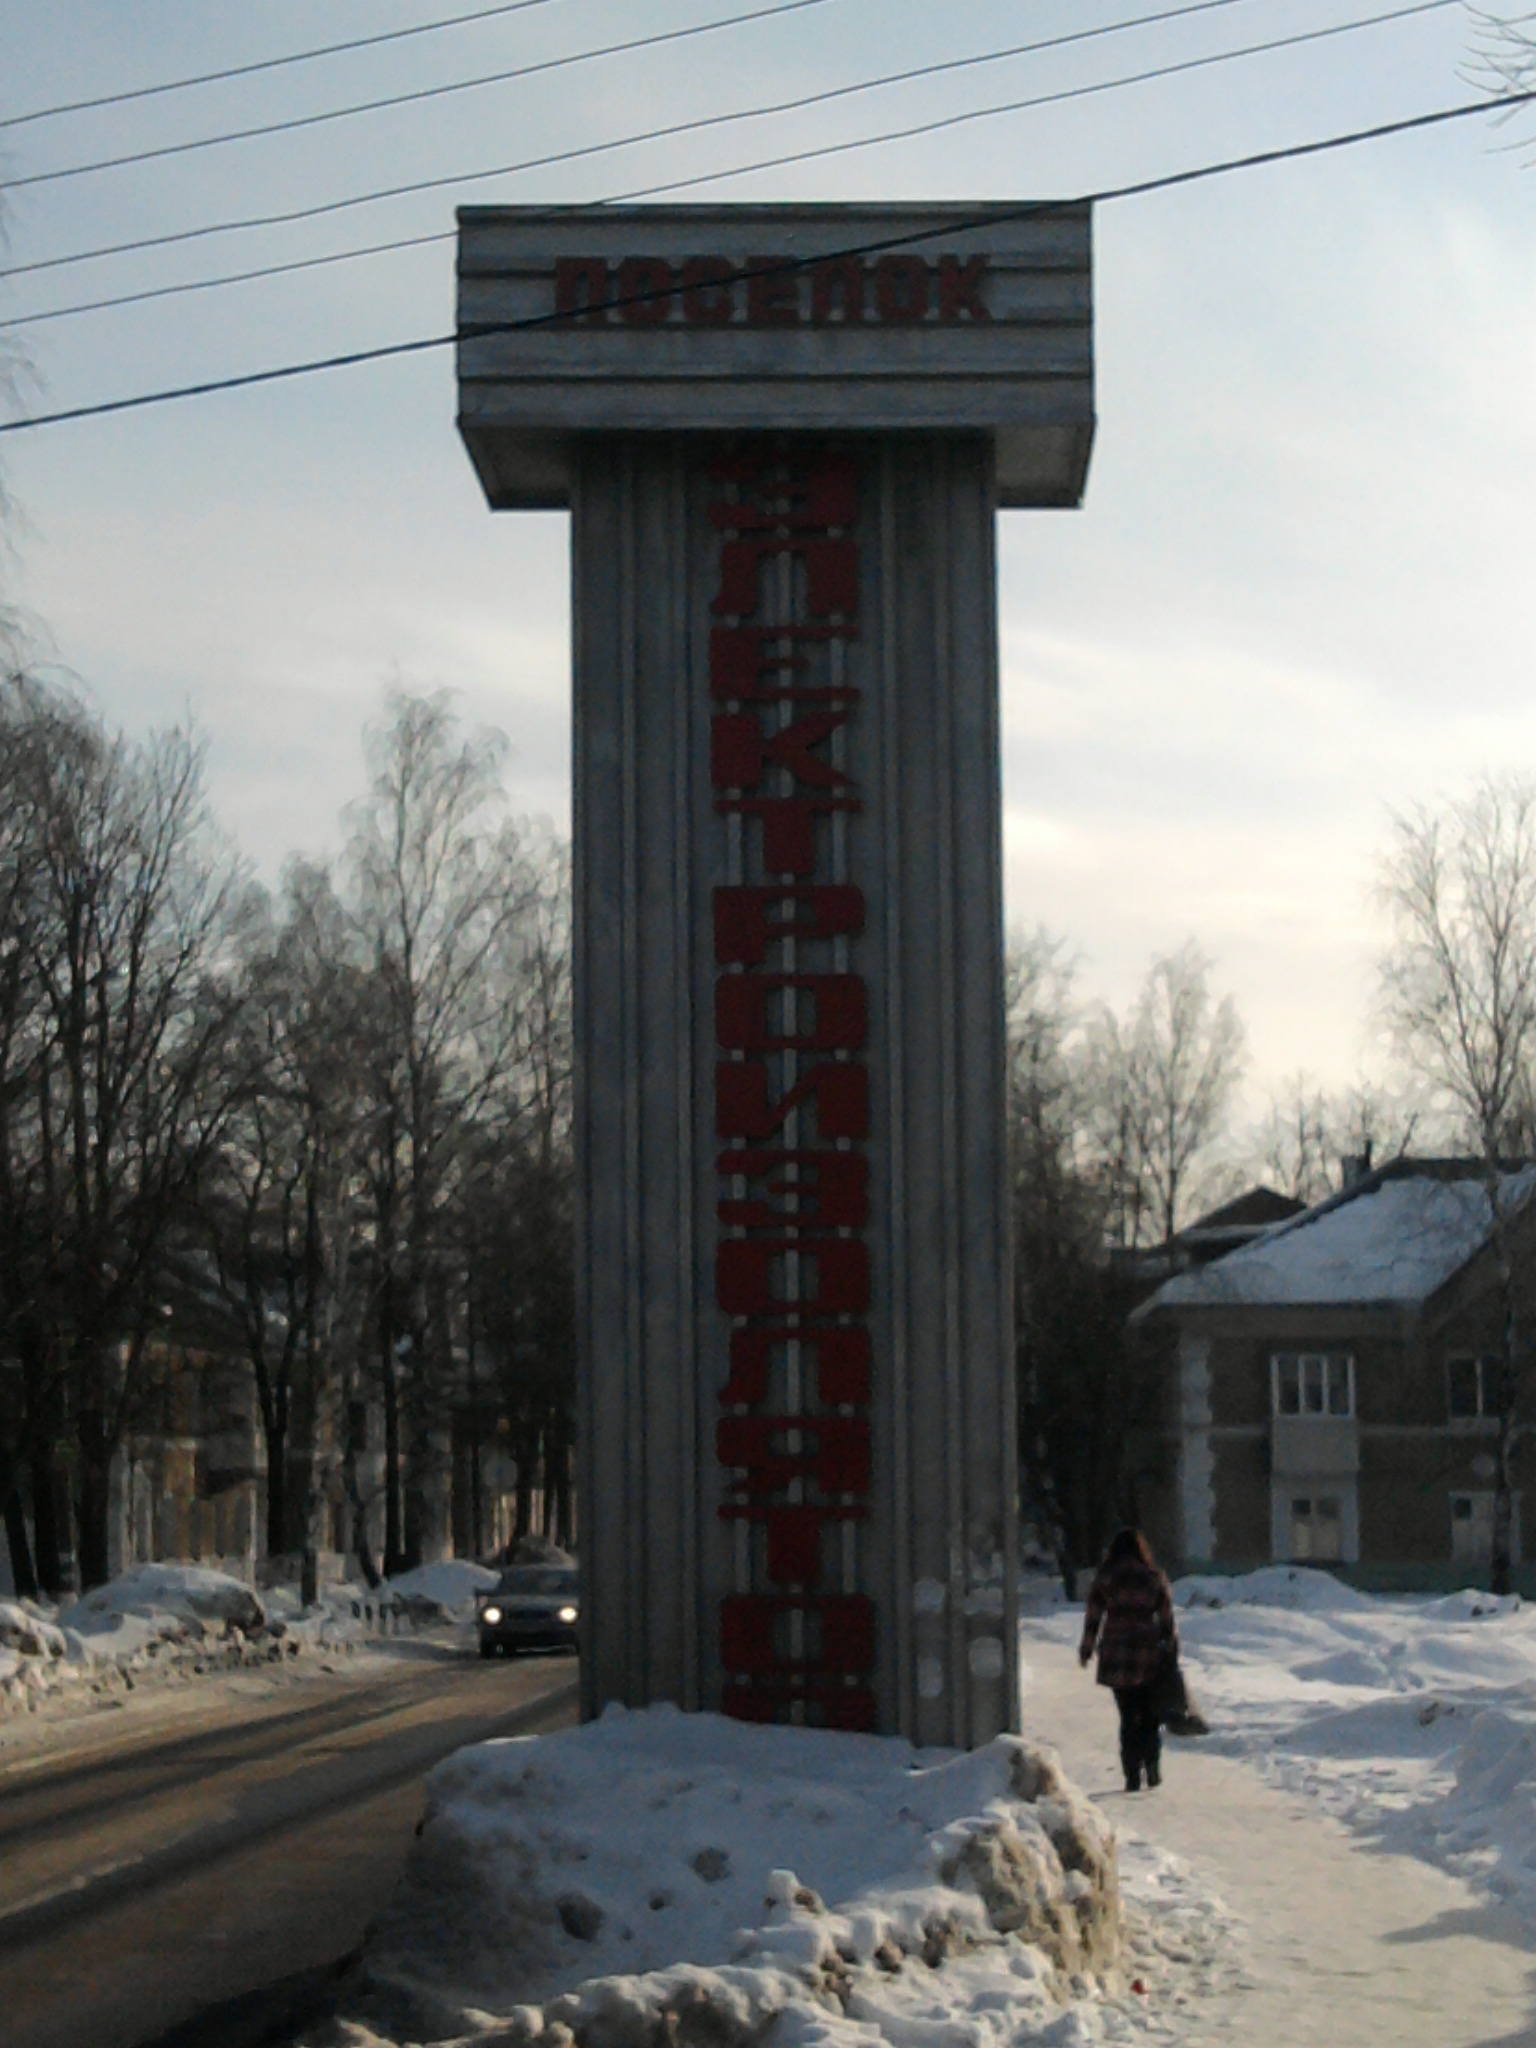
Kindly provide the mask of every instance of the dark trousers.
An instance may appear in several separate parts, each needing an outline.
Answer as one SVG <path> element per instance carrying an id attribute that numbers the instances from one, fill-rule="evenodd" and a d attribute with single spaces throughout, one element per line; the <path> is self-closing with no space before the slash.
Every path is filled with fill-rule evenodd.
<path id="1" fill-rule="evenodd" d="M 1121 1758 L 1127 1781 L 1139 1781 L 1144 1768 L 1150 1775 L 1159 1772 L 1161 1751 L 1160 1728 L 1152 1700 L 1153 1686 L 1147 1685 L 1113 1688 L 1120 1718 L 1120 1742 Z"/>

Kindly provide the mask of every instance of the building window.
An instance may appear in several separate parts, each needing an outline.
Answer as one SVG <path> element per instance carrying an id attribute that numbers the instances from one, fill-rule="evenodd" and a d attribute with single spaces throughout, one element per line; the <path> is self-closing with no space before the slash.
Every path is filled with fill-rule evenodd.
<path id="1" fill-rule="evenodd" d="M 1453 1562 L 1464 1564 L 1484 1564 L 1492 1560 L 1495 1494 L 1490 1490 L 1452 1493 L 1449 1498 L 1451 1525 L 1451 1553 Z M 1520 1497 L 1517 1491 L 1511 1500 L 1511 1561 L 1518 1561 L 1520 1554 Z"/>
<path id="2" fill-rule="evenodd" d="M 1343 1529 L 1342 1504 L 1339 1495 L 1309 1494 L 1292 1496 L 1290 1502 L 1290 1557 L 1292 1561 L 1329 1563 L 1341 1561 Z"/>
<path id="3" fill-rule="evenodd" d="M 1355 1414 L 1355 1381 L 1353 1356 L 1342 1353 L 1289 1353 L 1275 1353 L 1271 1360 L 1273 1409 L 1274 1415 L 1320 1419 L 1348 1419 Z"/>
<path id="4" fill-rule="evenodd" d="M 1448 1411 L 1451 1423 L 1472 1424 L 1497 1415 L 1501 1360 L 1496 1353 L 1477 1356 L 1465 1355 L 1453 1356 L 1447 1359 Z"/>

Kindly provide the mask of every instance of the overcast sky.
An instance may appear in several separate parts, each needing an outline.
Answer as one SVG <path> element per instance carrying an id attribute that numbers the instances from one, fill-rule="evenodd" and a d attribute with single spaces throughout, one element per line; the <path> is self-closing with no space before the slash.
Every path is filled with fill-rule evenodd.
<path id="1" fill-rule="evenodd" d="M 1392 807 L 1455 795 L 1483 770 L 1536 772 L 1536 171 L 1513 128 L 1477 121 L 1101 207 L 1095 221 L 1099 432 L 1084 509 L 1001 518 L 1007 896 L 1015 927 L 1044 922 L 1079 949 L 1085 991 L 1124 1002 L 1154 955 L 1196 935 L 1249 1025 L 1255 1093 L 1301 1067 L 1338 1086 L 1380 1061 L 1368 1021 L 1380 925 L 1371 890 Z M 0 464 L 13 505 L 0 594 L 23 609 L 37 642 L 130 728 L 194 713 L 208 737 L 218 809 L 268 876 L 291 850 L 334 846 L 337 808 L 360 784 L 359 733 L 390 681 L 459 690 L 465 715 L 507 732 L 517 808 L 568 818 L 568 630 L 564 520 L 488 513 L 453 428 L 452 358 L 449 351 L 5 439 Z M 451 228 L 456 202 L 584 201 L 1384 13 L 1393 0 L 1226 0 L 1198 15 L 690 136 L 472 182 L 471 172 L 1157 10 L 1157 0 L 817 0 L 764 22 L 276 136 L 6 191 L 6 267 L 440 176 L 455 182 L 407 199 L 0 279 L 0 318 Z M 867 149 L 691 187 L 681 198 L 1018 198 L 1069 195 L 1466 100 L 1472 19 L 1455 3 L 1343 35 Z M 49 409 L 452 328 L 452 240 L 410 251 L 11 329 L 31 363 L 21 409 Z M 470 26 L 106 109 L 0 128 L 4 180 L 462 78 L 749 10 L 753 0 L 541 0 Z M 0 118 L 482 7 L 486 0 L 0 0 Z"/>

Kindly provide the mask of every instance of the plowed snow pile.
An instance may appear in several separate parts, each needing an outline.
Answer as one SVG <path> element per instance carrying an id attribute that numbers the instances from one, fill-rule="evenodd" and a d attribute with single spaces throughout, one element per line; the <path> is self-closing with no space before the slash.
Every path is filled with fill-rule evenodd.
<path id="1" fill-rule="evenodd" d="M 1116 1975 L 1120 1920 L 1113 1834 L 1063 1774 L 1052 1753 L 1006 1737 L 971 1755 L 915 1751 L 899 1740 L 744 1724 L 656 1707 L 536 1739 L 496 1741 L 460 1751 L 429 1779 L 427 1816 L 399 1895 L 370 1942 L 364 1994 L 322 2038 L 355 2044 L 451 2038 L 583 2048 L 739 2048 L 770 2036 L 774 2047 L 982 2048 L 1128 2037 L 1136 2001 Z"/>
<path id="2" fill-rule="evenodd" d="M 1517 1904 L 1536 1922 L 1536 1607 L 1470 1590 L 1440 1597 L 1367 1596 L 1314 1569 L 1274 1567 L 1239 1578 L 1183 1578 L 1174 1589 L 1189 1681 L 1213 1730 L 1203 1747 L 1249 1759 L 1289 1790 L 1304 1793 L 1382 1845 L 1438 1864 Z M 1023 1647 L 1036 1632 L 1067 1641 L 1080 1625 L 1080 1610 L 1024 1622 Z"/>
<path id="3" fill-rule="evenodd" d="M 374 1646 L 406 1629 L 453 1627 L 465 1633 L 477 1587 L 494 1582 L 497 1574 L 473 1563 L 449 1562 L 402 1575 L 373 1593 L 360 1586 L 329 1587 L 314 1606 L 303 1608 L 292 1588 L 275 1588 L 259 1596 L 244 1580 L 207 1567 L 169 1563 L 141 1565 L 60 1608 L 0 1598 L 0 1716 L 66 1711 L 148 1685 L 181 1682 L 248 1665 L 286 1665 Z"/>

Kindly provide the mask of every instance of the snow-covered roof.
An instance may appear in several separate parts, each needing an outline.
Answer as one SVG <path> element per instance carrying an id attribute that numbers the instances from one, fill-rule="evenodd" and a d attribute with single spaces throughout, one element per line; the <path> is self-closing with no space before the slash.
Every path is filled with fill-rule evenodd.
<path id="1" fill-rule="evenodd" d="M 1138 1318 L 1160 1308 L 1233 1305 L 1413 1305 L 1429 1298 L 1478 1251 L 1491 1234 L 1492 1218 L 1488 1192 L 1479 1180 L 1406 1175 L 1374 1181 L 1279 1225 L 1251 1243 L 1203 1266 L 1172 1277 L 1138 1310 Z M 1500 1199 L 1507 1212 L 1524 1205 L 1536 1191 L 1536 1167 L 1500 1176 Z"/>

